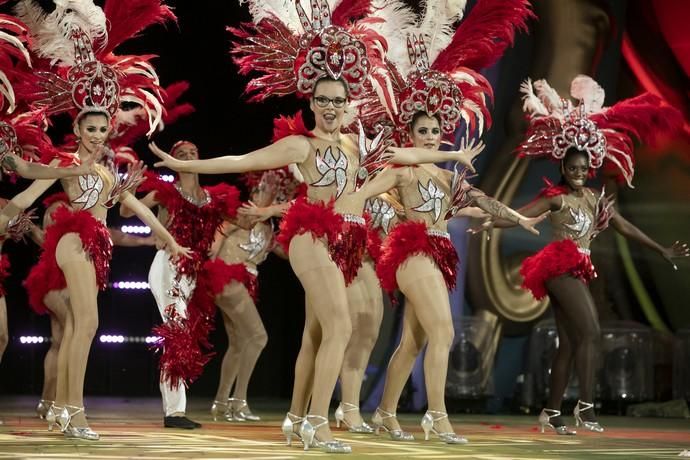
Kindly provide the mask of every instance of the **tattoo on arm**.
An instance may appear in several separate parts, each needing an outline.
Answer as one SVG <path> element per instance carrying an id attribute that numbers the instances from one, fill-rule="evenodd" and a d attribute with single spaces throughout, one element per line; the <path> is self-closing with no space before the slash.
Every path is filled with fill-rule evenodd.
<path id="1" fill-rule="evenodd" d="M 16 160 L 14 156 L 10 154 L 9 154 L 3 157 L 2 160 L 2 167 L 8 170 L 12 171 L 16 171 L 17 169 L 17 164 Z"/>
<path id="2" fill-rule="evenodd" d="M 516 224 L 518 224 L 519 218 L 511 209 L 496 199 L 484 195 L 476 198 L 475 201 L 480 208 L 493 216 L 497 218 L 504 219 Z"/>

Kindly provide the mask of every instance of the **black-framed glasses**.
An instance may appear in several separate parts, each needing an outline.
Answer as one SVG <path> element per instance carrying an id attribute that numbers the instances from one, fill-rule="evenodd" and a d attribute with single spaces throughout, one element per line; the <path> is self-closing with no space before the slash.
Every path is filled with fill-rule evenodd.
<path id="1" fill-rule="evenodd" d="M 314 96 L 313 99 L 318 107 L 326 108 L 331 102 L 335 108 L 342 108 L 346 103 L 348 99 L 341 97 L 330 98 L 325 96 Z"/>

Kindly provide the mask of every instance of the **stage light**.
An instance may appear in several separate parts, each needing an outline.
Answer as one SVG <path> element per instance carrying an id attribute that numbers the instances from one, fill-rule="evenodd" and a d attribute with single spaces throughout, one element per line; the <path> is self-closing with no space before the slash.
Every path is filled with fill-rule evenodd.
<path id="1" fill-rule="evenodd" d="M 38 336 L 20 336 L 18 341 L 22 344 L 39 344 L 46 343 L 50 341 L 50 338 L 46 337 Z"/>
<path id="2" fill-rule="evenodd" d="M 167 182 L 174 182 L 175 178 L 174 175 L 164 174 L 160 175 L 159 176 L 159 177 L 162 181 Z"/>
<path id="3" fill-rule="evenodd" d="M 602 324 L 602 359 L 600 363 L 602 367 L 600 379 L 601 396 L 602 400 L 616 401 L 625 400 L 640 401 L 651 400 L 654 396 L 653 385 L 654 373 L 652 333 L 649 327 L 629 321 L 610 321 Z"/>
<path id="4" fill-rule="evenodd" d="M 132 225 L 124 225 L 120 228 L 123 233 L 134 234 L 149 234 L 152 232 L 151 231 L 150 227 L 146 226 Z"/>
<path id="5" fill-rule="evenodd" d="M 120 334 L 103 334 L 99 336 L 99 342 L 105 344 L 121 344 L 126 343 L 147 344 L 149 345 L 157 342 L 161 338 L 156 336 L 127 336 Z"/>
<path id="6" fill-rule="evenodd" d="M 143 281 L 117 281 L 110 284 L 113 289 L 134 290 L 139 290 L 148 289 L 149 287 L 148 283 Z"/>

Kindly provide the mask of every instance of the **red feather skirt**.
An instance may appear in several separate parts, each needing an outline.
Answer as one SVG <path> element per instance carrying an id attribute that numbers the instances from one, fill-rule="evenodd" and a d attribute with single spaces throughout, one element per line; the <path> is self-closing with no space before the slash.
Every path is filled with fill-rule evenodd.
<path id="1" fill-rule="evenodd" d="M 66 281 L 56 259 L 56 247 L 62 236 L 68 233 L 75 233 L 79 235 L 84 249 L 94 265 L 98 288 L 102 290 L 106 289 L 109 273 L 109 266 L 112 255 L 112 242 L 107 227 L 88 212 L 83 210 L 75 211 L 71 210 L 66 207 L 59 207 L 52 215 L 54 222 L 46 231 L 43 249 L 38 263 L 33 267 L 24 283 L 27 290 L 31 308 L 38 314 L 45 314 L 49 311 L 43 300 L 46 294 L 53 290 L 61 290 L 67 287 Z"/>
<path id="2" fill-rule="evenodd" d="M 535 299 L 541 299 L 548 294 L 545 284 L 550 279 L 563 275 L 568 274 L 587 283 L 597 276 L 595 269 L 588 254 L 584 252 L 570 239 L 551 242 L 536 254 L 525 259 L 520 269 L 520 273 L 524 278 L 522 287 L 531 291 Z"/>
<path id="3" fill-rule="evenodd" d="M 205 262 L 202 273 L 204 286 L 211 297 L 213 299 L 222 293 L 226 285 L 233 281 L 243 284 L 255 302 L 257 301 L 258 285 L 257 278 L 253 273 L 249 272 L 246 266 L 241 263 L 229 264 L 220 259 L 215 259 Z"/>
<path id="4" fill-rule="evenodd" d="M 287 253 L 289 249 L 290 242 L 294 236 L 310 233 L 314 239 L 324 238 L 327 242 L 331 258 L 341 270 L 348 285 L 353 281 L 361 265 L 366 251 L 367 237 L 367 227 L 364 219 L 358 216 L 340 215 L 334 211 L 333 202 L 326 204 L 308 202 L 305 198 L 300 198 L 289 208 L 280 225 L 280 230 L 277 240 Z"/>
<path id="5" fill-rule="evenodd" d="M 380 260 L 381 256 L 383 241 L 380 234 L 378 230 L 368 227 L 367 236 L 367 251 L 371 259 L 376 263 Z"/>
<path id="6" fill-rule="evenodd" d="M 393 228 L 383 244 L 380 258 L 377 264 L 377 273 L 383 289 L 390 295 L 398 288 L 396 276 L 398 268 L 410 257 L 416 255 L 424 255 L 433 260 L 443 276 L 448 290 L 454 290 L 456 283 L 456 276 L 459 259 L 449 236 L 430 234 L 427 227 L 423 222 L 408 221 L 398 224 Z"/>
<path id="7" fill-rule="evenodd" d="M 10 261 L 8 256 L 4 254 L 0 255 L 0 297 L 4 297 L 6 295 L 5 282 L 10 275 Z"/>

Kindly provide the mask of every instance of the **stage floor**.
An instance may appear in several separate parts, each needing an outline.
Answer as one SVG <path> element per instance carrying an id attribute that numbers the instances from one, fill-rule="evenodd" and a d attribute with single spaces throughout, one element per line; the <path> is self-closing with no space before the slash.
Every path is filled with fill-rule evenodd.
<path id="1" fill-rule="evenodd" d="M 150 459 L 202 458 L 207 459 L 290 459 L 305 456 L 327 458 L 332 456 L 315 450 L 304 453 L 299 442 L 288 448 L 281 435 L 280 428 L 287 404 L 255 402 L 251 409 L 264 420 L 254 423 L 213 422 L 209 413 L 210 401 L 196 399 L 190 400 L 188 416 L 204 425 L 202 429 L 188 430 L 163 429 L 160 401 L 153 398 L 88 398 L 87 403 L 91 427 L 101 435 L 101 440 L 94 442 L 65 439 L 59 432 L 48 432 L 44 422 L 35 417 L 33 409 L 37 401 L 32 398 L 3 396 L 0 400 L 0 458 L 109 459 L 133 458 Z M 491 460 L 506 459 L 650 459 L 679 458 L 679 454 L 686 449 L 690 450 L 690 421 L 677 419 L 643 419 L 620 417 L 602 417 L 601 421 L 607 430 L 602 434 L 580 432 L 577 436 L 557 436 L 553 433 L 538 433 L 535 416 L 503 416 L 461 415 L 452 417 L 456 431 L 469 439 L 469 444 L 462 446 L 446 446 L 436 440 L 425 442 L 418 423 L 422 414 L 401 414 L 400 419 L 405 429 L 413 432 L 418 439 L 414 442 L 398 443 L 390 441 L 387 436 L 356 435 L 336 430 L 336 437 L 351 443 L 353 450 L 352 459 L 477 459 Z"/>

